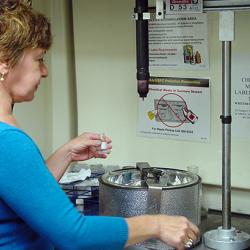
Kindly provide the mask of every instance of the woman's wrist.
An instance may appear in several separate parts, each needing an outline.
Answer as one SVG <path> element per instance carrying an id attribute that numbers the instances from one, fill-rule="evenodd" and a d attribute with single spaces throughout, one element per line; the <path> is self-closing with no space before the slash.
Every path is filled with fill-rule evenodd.
<path id="1" fill-rule="evenodd" d="M 129 237 L 126 246 L 132 245 L 152 238 L 159 238 L 160 236 L 160 227 L 159 216 L 151 215 L 143 215 L 139 216 L 133 217 L 126 219 L 128 225 L 129 233 Z"/>
<path id="2" fill-rule="evenodd" d="M 72 161 L 72 159 L 69 146 L 66 144 L 56 150 L 46 161 L 46 163 L 48 167 L 56 179 L 57 180 L 59 180 L 62 176 Z"/>
<path id="3" fill-rule="evenodd" d="M 71 147 L 69 143 L 67 143 L 65 144 L 58 149 L 60 152 L 61 150 L 61 152 L 64 157 L 65 161 L 69 164 L 73 162 L 72 156 L 72 152 Z"/>
<path id="4" fill-rule="evenodd" d="M 160 217 L 157 215 L 146 215 L 147 218 L 146 218 L 149 230 L 150 230 L 149 233 L 150 234 L 152 238 L 159 238 L 160 236 Z"/>

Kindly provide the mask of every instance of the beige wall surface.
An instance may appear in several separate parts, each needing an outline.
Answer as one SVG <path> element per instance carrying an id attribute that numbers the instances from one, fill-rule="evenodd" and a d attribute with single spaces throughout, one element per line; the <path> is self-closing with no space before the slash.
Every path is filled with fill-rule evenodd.
<path id="1" fill-rule="evenodd" d="M 79 131 L 97 131 L 104 132 L 113 139 L 113 151 L 109 158 L 102 164 L 134 165 L 139 161 L 147 161 L 153 166 L 170 167 L 184 169 L 189 165 L 199 165 L 199 172 L 205 183 L 221 185 L 221 162 L 222 157 L 221 134 L 222 127 L 219 117 L 221 113 L 221 46 L 218 36 L 218 13 L 208 13 L 209 39 L 210 71 L 183 71 L 153 72 L 160 76 L 211 77 L 211 138 L 209 143 L 204 143 L 146 138 L 136 136 L 138 96 L 136 92 L 135 35 L 135 24 L 131 17 L 135 0 L 84 1 L 80 0 L 73 0 L 73 6 L 77 88 L 78 110 L 78 125 Z M 249 180 L 250 176 L 250 156 L 249 141 L 232 138 L 232 186 L 244 188 L 250 188 Z M 235 54 L 249 49 L 250 35 L 247 24 L 250 23 L 250 12 L 241 12 L 236 14 L 236 39 L 232 46 Z M 93 159 L 93 163 L 99 161 Z"/>

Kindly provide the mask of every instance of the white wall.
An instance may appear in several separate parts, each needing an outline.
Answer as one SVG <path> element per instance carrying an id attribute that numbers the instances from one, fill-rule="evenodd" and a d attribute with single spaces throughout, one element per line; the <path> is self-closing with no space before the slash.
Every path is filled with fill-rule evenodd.
<path id="1" fill-rule="evenodd" d="M 202 190 L 203 190 L 202 205 L 203 207 L 207 209 L 209 208 L 217 210 L 222 210 L 222 190 L 220 186 L 210 185 L 204 184 Z M 245 214 L 250 214 L 250 209 L 249 211 L 250 205 L 250 201 L 249 196 L 250 194 L 249 189 L 246 189 L 232 188 L 231 193 L 231 208 L 232 212 L 240 213 Z"/>
<path id="2" fill-rule="evenodd" d="M 71 1 L 67 0 L 47 0 L 49 3 L 50 12 L 49 14 L 52 26 L 53 38 L 53 45 L 51 49 L 51 63 L 50 72 L 51 86 L 50 90 L 51 96 L 51 127 L 52 125 L 51 134 L 51 145 L 53 150 L 66 142 L 71 138 L 75 137 L 77 133 L 77 116 L 75 76 L 74 49 L 74 45 L 72 23 L 72 9 Z"/>

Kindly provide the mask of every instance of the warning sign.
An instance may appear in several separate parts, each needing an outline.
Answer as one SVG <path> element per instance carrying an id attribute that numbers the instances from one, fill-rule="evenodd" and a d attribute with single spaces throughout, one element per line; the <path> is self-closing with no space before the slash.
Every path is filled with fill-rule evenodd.
<path id="1" fill-rule="evenodd" d="M 209 140 L 210 122 L 210 98 L 209 79 L 180 78 L 161 77 L 151 77 L 148 96 L 143 101 L 139 99 L 138 135 L 150 137 L 171 138 L 197 141 L 201 141 L 205 142 Z"/>

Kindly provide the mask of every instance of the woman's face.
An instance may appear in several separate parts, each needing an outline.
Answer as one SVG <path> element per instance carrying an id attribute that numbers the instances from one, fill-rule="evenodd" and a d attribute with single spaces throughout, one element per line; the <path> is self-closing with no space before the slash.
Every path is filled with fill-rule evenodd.
<path id="1" fill-rule="evenodd" d="M 47 77 L 48 73 L 47 67 L 45 65 L 43 61 L 44 56 L 47 50 L 40 48 L 35 48 L 33 49 L 25 49 L 23 55 L 17 64 L 13 68 L 9 69 L 8 73 L 4 82 L 6 88 L 12 98 L 14 103 L 18 102 L 31 101 L 34 97 L 35 92 L 39 85 L 42 77 Z"/>

